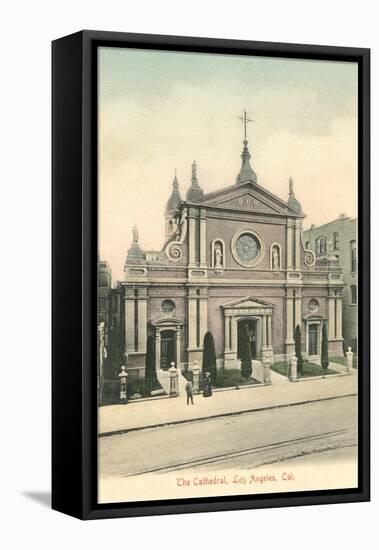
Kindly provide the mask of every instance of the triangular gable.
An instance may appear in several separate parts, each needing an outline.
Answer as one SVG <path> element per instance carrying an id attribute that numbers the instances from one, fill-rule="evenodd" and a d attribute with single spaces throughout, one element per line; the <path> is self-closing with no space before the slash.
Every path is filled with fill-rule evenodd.
<path id="1" fill-rule="evenodd" d="M 271 308 L 274 306 L 271 304 L 255 298 L 247 297 L 246 298 L 240 299 L 223 305 L 222 307 L 225 308 L 258 308 L 267 307 Z"/>
<path id="2" fill-rule="evenodd" d="M 194 203 L 206 206 L 213 206 L 219 208 L 242 211 L 247 211 L 257 213 L 278 215 L 296 217 L 303 217 L 303 215 L 292 208 L 285 202 L 257 184 L 250 183 L 246 183 L 241 185 L 235 185 L 199 197 Z"/>

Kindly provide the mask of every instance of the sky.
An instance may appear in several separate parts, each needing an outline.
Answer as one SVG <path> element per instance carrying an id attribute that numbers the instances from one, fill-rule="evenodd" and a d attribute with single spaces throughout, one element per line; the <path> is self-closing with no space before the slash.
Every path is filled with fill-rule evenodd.
<path id="1" fill-rule="evenodd" d="M 253 121 L 247 126 L 251 164 L 258 177 L 258 183 L 285 201 L 288 197 L 288 179 L 293 177 L 295 196 L 300 202 L 306 216 L 303 227 L 325 223 L 344 213 L 352 217 L 357 216 L 357 111 L 358 69 L 356 63 L 157 51 L 116 48 L 99 48 L 99 159 L 99 252 L 102 259 L 110 263 L 113 280 L 122 280 L 125 258 L 132 239 L 132 226 L 138 225 L 141 248 L 160 250 L 164 241 L 164 214 L 176 168 L 182 199 L 190 185 L 192 161 L 197 161 L 199 182 L 206 193 L 232 185 L 240 168 L 243 136 L 242 112 L 245 108 Z"/>

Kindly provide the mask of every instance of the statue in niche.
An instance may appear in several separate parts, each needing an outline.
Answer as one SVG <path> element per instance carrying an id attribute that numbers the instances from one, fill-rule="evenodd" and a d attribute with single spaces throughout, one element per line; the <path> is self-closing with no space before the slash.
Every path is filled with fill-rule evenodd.
<path id="1" fill-rule="evenodd" d="M 272 268 L 273 270 L 277 270 L 280 268 L 279 261 L 279 251 L 277 247 L 275 245 L 272 250 Z"/>
<path id="2" fill-rule="evenodd" d="M 218 242 L 215 247 L 215 268 L 223 268 L 223 254 L 221 246 Z"/>

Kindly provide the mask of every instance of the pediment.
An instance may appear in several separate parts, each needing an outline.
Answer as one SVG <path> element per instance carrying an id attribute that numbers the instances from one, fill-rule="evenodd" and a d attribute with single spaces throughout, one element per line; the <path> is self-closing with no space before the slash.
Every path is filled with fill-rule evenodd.
<path id="1" fill-rule="evenodd" d="M 236 185 L 211 193 L 204 195 L 196 201 L 196 204 L 201 204 L 205 206 L 215 207 L 230 210 L 234 210 L 275 215 L 303 217 L 302 215 L 295 211 L 282 200 L 256 184 L 247 183 L 242 185 Z"/>
<path id="2" fill-rule="evenodd" d="M 222 306 L 223 308 L 232 309 L 237 308 L 239 309 L 244 308 L 249 309 L 253 309 L 272 308 L 273 306 L 272 304 L 250 297 L 245 298 L 236 300 L 237 301 L 230 302 Z"/>

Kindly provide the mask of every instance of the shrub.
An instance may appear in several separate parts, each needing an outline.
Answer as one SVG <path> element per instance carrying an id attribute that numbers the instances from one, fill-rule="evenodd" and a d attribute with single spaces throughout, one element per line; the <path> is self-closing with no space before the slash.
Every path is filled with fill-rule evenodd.
<path id="1" fill-rule="evenodd" d="M 251 361 L 252 357 L 251 356 L 251 349 L 248 331 L 246 326 L 246 330 L 240 331 L 240 340 L 239 344 L 241 364 L 241 376 L 244 378 L 248 378 L 252 375 Z"/>
<path id="2" fill-rule="evenodd" d="M 209 371 L 212 383 L 215 383 L 217 374 L 216 357 L 215 347 L 213 335 L 209 332 L 207 332 L 204 337 L 204 346 L 203 353 L 202 370 L 203 374 Z"/>
<path id="3" fill-rule="evenodd" d="M 298 373 L 301 377 L 303 373 L 303 361 L 302 357 L 301 340 L 301 330 L 299 325 L 296 325 L 294 338 L 295 340 L 295 352 L 297 359 L 297 367 Z"/>
<path id="4" fill-rule="evenodd" d="M 328 367 L 329 363 L 328 352 L 328 339 L 327 328 L 326 323 L 323 323 L 322 330 L 321 354 L 321 366 L 325 371 Z"/>
<path id="5" fill-rule="evenodd" d="M 149 335 L 147 339 L 147 348 L 145 364 L 145 378 L 149 380 L 156 380 L 157 378 L 156 368 L 155 361 L 155 344 L 153 336 Z"/>

